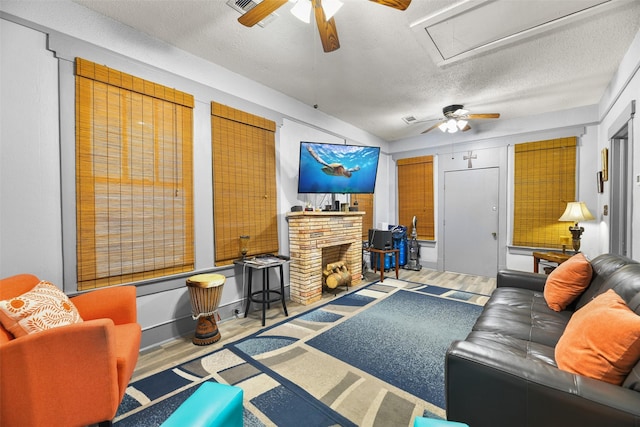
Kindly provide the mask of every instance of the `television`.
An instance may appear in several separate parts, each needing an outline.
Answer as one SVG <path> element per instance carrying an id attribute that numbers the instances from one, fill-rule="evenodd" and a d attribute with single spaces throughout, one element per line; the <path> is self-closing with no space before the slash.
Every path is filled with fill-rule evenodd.
<path id="1" fill-rule="evenodd" d="M 300 147 L 298 183 L 298 193 L 322 193 L 361 194 L 374 193 L 375 188 L 380 148 L 354 145 L 321 143 L 301 141 Z"/>

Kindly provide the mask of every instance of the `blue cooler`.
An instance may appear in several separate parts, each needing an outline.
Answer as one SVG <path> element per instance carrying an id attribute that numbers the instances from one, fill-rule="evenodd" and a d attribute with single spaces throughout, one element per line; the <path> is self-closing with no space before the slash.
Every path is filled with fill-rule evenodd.
<path id="1" fill-rule="evenodd" d="M 392 231 L 393 243 L 393 248 L 399 250 L 397 257 L 398 257 L 399 266 L 404 266 L 407 262 L 408 243 L 407 234 L 407 227 L 400 225 L 390 225 L 388 229 Z M 395 267 L 395 257 L 392 257 L 391 267 Z"/>

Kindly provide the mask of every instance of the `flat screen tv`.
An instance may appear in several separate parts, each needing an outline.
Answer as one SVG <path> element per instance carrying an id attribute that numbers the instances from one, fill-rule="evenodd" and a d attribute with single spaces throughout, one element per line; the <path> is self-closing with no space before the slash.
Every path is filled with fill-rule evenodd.
<path id="1" fill-rule="evenodd" d="M 298 193 L 324 193 L 357 194 L 374 193 L 375 187 L 380 148 L 376 147 L 357 146 L 353 145 L 320 143 L 301 141 L 300 146 L 300 152 L 298 186 Z"/>

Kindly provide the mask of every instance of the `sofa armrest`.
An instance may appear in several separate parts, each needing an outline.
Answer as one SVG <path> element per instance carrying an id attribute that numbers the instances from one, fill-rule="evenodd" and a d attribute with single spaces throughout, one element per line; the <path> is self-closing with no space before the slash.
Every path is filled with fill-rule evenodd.
<path id="1" fill-rule="evenodd" d="M 457 341 L 452 344 L 447 353 L 445 366 L 447 414 L 449 420 L 464 422 L 475 427 L 525 425 L 529 426 L 578 425 L 582 427 L 613 426 L 636 426 L 640 421 L 640 393 L 621 387 L 566 372 L 546 363 L 491 349 L 466 341 Z M 497 403 L 501 410 L 495 410 Z"/>
<path id="2" fill-rule="evenodd" d="M 116 325 L 132 323 L 137 323 L 136 288 L 133 286 L 119 286 L 100 289 L 88 292 L 71 298 L 71 300 L 77 308 L 81 316 L 84 320 L 88 320 L 106 318 L 112 319 Z"/>
<path id="3" fill-rule="evenodd" d="M 516 270 L 505 269 L 498 271 L 496 285 L 498 287 L 512 287 L 532 290 L 535 291 L 542 292 L 548 276 L 536 273 L 520 271 Z"/>
<path id="4" fill-rule="evenodd" d="M 116 412 L 119 402 L 119 391 L 117 377 L 114 323 L 108 319 L 99 319 L 51 329 L 17 338 L 0 346 L 0 421 L 0 425 L 47 425 L 53 422 L 58 425 L 86 425 L 112 419 Z"/>

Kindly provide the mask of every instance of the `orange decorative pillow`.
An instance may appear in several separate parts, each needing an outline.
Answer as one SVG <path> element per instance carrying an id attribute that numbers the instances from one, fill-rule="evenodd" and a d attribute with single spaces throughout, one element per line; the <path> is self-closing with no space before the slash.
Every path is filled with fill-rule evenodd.
<path id="1" fill-rule="evenodd" d="M 576 312 L 571 318 L 555 349 L 555 359 L 559 368 L 566 371 L 601 380 L 612 384 L 621 385 L 629 373 L 640 358 L 640 316 L 634 313 L 617 293 L 611 289 L 597 297 Z"/>
<path id="2" fill-rule="evenodd" d="M 12 333 L 16 338 L 25 335 L 61 326 L 78 323 L 83 321 L 76 307 L 63 292 L 54 285 L 45 281 L 41 281 L 30 291 L 11 299 L 0 301 L 0 321 L 6 330 Z"/>
<path id="3" fill-rule="evenodd" d="M 586 289 L 590 283 L 592 275 L 592 267 L 582 253 L 578 253 L 567 260 L 552 271 L 547 278 L 544 290 L 544 298 L 550 308 L 555 311 L 562 311 Z"/>

